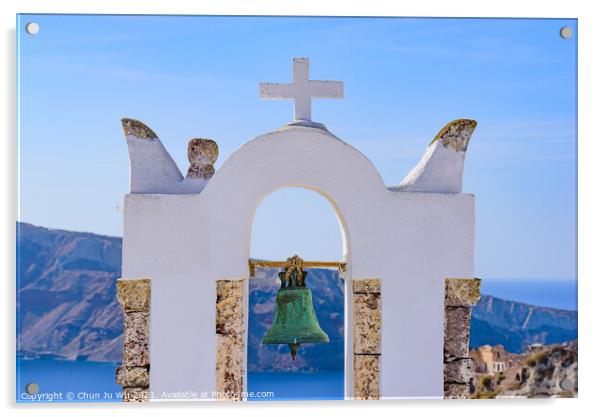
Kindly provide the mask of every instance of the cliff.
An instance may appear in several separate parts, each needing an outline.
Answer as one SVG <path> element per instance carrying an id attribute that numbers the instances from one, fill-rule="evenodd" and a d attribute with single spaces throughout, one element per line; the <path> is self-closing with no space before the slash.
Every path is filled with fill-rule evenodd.
<path id="1" fill-rule="evenodd" d="M 483 295 L 476 306 L 472 309 L 470 347 L 473 348 L 487 344 L 492 345 L 502 344 L 507 352 L 522 353 L 531 343 L 553 344 L 577 339 L 577 312 L 552 308 L 535 306 L 523 303 L 501 299 L 488 295 Z"/>
<path id="2" fill-rule="evenodd" d="M 115 298 L 115 280 L 120 276 L 121 256 L 121 239 L 85 233 L 49 229 L 24 223 L 17 223 L 17 349 L 19 355 L 31 357 L 49 356 L 99 361 L 119 362 L 122 350 L 122 314 Z M 251 280 L 249 296 L 250 306 L 248 362 L 250 371 L 296 369 L 307 370 L 341 370 L 343 365 L 344 327 L 344 283 L 333 270 L 312 269 L 307 279 L 308 286 L 312 289 L 317 316 L 322 327 L 330 337 L 331 343 L 302 345 L 296 360 L 291 361 L 287 346 L 261 346 L 261 338 L 272 323 L 274 300 L 279 285 L 274 270 L 258 269 L 256 278 Z M 471 335 L 471 346 L 503 344 L 508 351 L 520 352 L 530 343 L 559 343 L 577 338 L 577 313 L 503 300 L 485 294 L 473 311 Z"/>
<path id="3" fill-rule="evenodd" d="M 121 258 L 121 239 L 91 234 L 48 229 L 24 223 L 17 223 L 17 353 L 23 356 L 51 356 L 99 361 L 119 361 L 121 356 L 122 314 L 115 297 L 115 280 L 120 276 Z"/>

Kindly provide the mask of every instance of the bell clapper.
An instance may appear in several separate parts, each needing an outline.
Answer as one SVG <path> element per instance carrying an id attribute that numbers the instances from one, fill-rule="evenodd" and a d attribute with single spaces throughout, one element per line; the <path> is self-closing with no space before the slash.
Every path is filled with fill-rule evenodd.
<path id="1" fill-rule="evenodd" d="M 301 344 L 297 343 L 289 343 L 288 346 L 289 346 L 292 359 L 295 360 L 298 346 Z"/>

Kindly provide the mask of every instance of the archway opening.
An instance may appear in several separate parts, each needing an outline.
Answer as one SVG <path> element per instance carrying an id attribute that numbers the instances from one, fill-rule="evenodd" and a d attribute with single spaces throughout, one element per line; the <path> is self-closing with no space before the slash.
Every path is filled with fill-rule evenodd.
<path id="1" fill-rule="evenodd" d="M 300 345 L 295 360 L 291 357 L 289 346 L 285 344 L 263 344 L 262 339 L 273 323 L 275 312 L 275 299 L 281 285 L 277 273 L 283 269 L 260 267 L 255 269 L 255 276 L 249 280 L 249 310 L 247 356 L 247 388 L 250 400 L 291 399 L 344 399 L 345 335 L 345 282 L 337 268 L 306 268 L 307 274 L 306 283 L 312 294 L 314 310 L 320 326 L 328 335 L 330 343 L 308 343 Z M 255 214 L 251 239 L 251 260 L 285 261 L 289 256 L 298 255 L 305 261 L 340 261 L 345 259 L 346 239 L 342 223 L 329 199 L 314 191 L 301 188 L 286 188 L 274 192 L 264 199 Z"/>

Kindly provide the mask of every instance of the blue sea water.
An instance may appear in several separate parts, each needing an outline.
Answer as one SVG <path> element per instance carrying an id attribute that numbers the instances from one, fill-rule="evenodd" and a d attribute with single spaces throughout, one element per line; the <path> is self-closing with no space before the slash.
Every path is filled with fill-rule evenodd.
<path id="1" fill-rule="evenodd" d="M 517 301 L 538 306 L 550 307 L 569 310 L 578 310 L 577 297 L 577 279 L 571 279 L 558 280 L 544 279 L 498 278 L 484 278 L 481 282 L 481 293 L 512 301 Z"/>
<path id="2" fill-rule="evenodd" d="M 115 372 L 117 365 L 113 363 L 78 361 L 70 361 L 54 359 L 29 359 L 17 358 L 16 368 L 17 372 L 17 402 L 25 403 L 36 402 L 111 402 L 120 401 L 121 387 L 115 383 Z M 38 396 L 27 395 L 25 387 L 30 383 L 36 383 L 39 388 Z"/>
<path id="3" fill-rule="evenodd" d="M 247 387 L 249 394 L 248 400 L 253 401 L 286 400 L 339 400 L 344 398 L 344 372 L 336 372 L 299 373 L 287 372 L 267 372 L 265 373 L 248 373 Z M 260 393 L 258 397 L 251 398 L 251 393 L 255 394 Z M 274 393 L 267 397 L 266 393 Z"/>
<path id="4" fill-rule="evenodd" d="M 53 359 L 26 359 L 18 358 L 17 363 L 17 403 L 44 402 L 121 402 L 121 387 L 115 383 L 115 374 L 116 364 L 84 361 L 69 361 Z M 335 400 L 344 398 L 344 372 L 290 373 L 280 372 L 278 373 L 249 373 L 247 382 L 250 401 L 291 400 Z M 36 383 L 39 387 L 38 396 L 27 395 L 25 387 L 30 383 Z"/>

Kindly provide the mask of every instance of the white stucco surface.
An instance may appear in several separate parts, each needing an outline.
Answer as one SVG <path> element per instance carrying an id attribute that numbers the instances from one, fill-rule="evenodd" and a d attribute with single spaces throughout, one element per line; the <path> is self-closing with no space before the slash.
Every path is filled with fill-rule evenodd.
<path id="1" fill-rule="evenodd" d="M 141 138 L 131 134 L 126 136 L 130 160 L 130 193 L 151 193 L 174 194 L 199 193 L 208 182 L 201 178 L 184 178 L 173 160 L 158 138 Z"/>
<path id="2" fill-rule="evenodd" d="M 429 145 L 420 161 L 408 174 L 400 184 L 391 189 L 405 191 L 440 193 L 460 193 L 462 189 L 464 163 L 469 140 L 477 124 L 474 120 L 464 119 L 458 119 L 447 124 L 438 134 L 433 142 Z"/>
<path id="3" fill-rule="evenodd" d="M 357 150 L 323 129 L 301 126 L 289 126 L 253 139 L 229 157 L 199 194 L 175 194 L 160 187 L 161 178 L 172 185 L 175 177 L 169 172 L 154 179 L 146 194 L 143 181 L 138 181 L 136 190 L 125 197 L 123 256 L 123 278 L 150 277 L 152 286 L 150 350 L 151 356 L 151 389 L 155 396 L 180 391 L 212 392 L 215 388 L 215 279 L 248 277 L 251 230 L 255 210 L 267 195 L 283 187 L 304 187 L 322 193 L 332 204 L 344 228 L 346 279 L 375 277 L 382 279 L 382 357 L 381 392 L 383 398 L 418 397 L 443 397 L 443 330 L 445 277 L 473 277 L 474 197 L 452 187 L 453 193 L 412 192 L 387 188 L 371 162 Z M 349 383 L 351 360 L 351 303 L 347 303 L 347 379 Z M 138 169 L 137 157 L 133 156 L 132 171 Z M 347 382 L 347 395 L 352 397 L 352 386 Z"/>
<path id="4" fill-rule="evenodd" d="M 442 193 L 457 193 L 461 192 L 465 154 L 464 152 L 458 152 L 452 148 L 446 148 L 440 141 L 436 141 L 428 147 L 425 153 L 420 161 L 412 170 L 399 186 L 399 190 L 408 191 Z"/>

